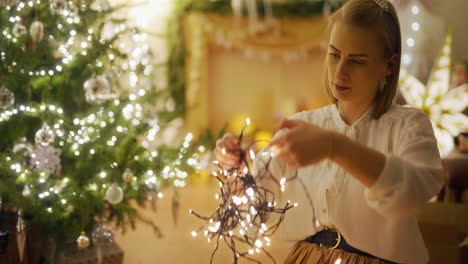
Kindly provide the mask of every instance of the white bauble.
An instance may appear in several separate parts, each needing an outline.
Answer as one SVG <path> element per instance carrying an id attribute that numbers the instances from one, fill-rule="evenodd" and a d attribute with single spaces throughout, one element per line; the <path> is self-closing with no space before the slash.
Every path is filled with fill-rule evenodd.
<path id="1" fill-rule="evenodd" d="M 43 39 L 44 33 L 44 26 L 42 22 L 38 21 L 34 21 L 31 25 L 30 30 L 31 40 L 32 38 L 33 42 L 39 42 Z"/>
<path id="2" fill-rule="evenodd" d="M 13 93 L 9 90 L 6 88 L 2 87 L 1 89 L 0 87 L 0 108 L 6 108 L 12 106 L 14 103 L 15 98 Z"/>
<path id="3" fill-rule="evenodd" d="M 117 204 L 121 202 L 123 198 L 123 192 L 122 188 L 115 183 L 114 183 L 107 189 L 106 193 L 105 198 L 109 203 L 113 204 Z"/>
<path id="4" fill-rule="evenodd" d="M 27 30 L 25 26 L 19 22 L 17 22 L 14 26 L 12 30 L 14 36 L 16 37 L 20 37 L 26 34 L 27 32 Z"/>

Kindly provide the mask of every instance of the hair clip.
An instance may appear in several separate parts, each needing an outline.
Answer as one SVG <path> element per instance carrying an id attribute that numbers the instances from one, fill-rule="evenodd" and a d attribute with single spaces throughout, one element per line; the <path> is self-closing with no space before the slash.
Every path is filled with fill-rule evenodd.
<path id="1" fill-rule="evenodd" d="M 384 9 L 385 12 L 389 12 L 389 4 L 387 0 L 373 0 L 383 9 Z"/>

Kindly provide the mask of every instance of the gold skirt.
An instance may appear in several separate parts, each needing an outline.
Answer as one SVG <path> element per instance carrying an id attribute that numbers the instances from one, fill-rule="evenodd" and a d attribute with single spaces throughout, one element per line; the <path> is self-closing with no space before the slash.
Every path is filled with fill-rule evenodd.
<path id="1" fill-rule="evenodd" d="M 295 245 L 291 252 L 287 257 L 284 262 L 286 264 L 384 264 L 385 262 L 378 259 L 360 255 L 355 253 L 348 252 L 340 249 L 332 249 L 324 247 L 320 247 L 318 244 L 310 243 L 303 241 L 298 241 Z"/>

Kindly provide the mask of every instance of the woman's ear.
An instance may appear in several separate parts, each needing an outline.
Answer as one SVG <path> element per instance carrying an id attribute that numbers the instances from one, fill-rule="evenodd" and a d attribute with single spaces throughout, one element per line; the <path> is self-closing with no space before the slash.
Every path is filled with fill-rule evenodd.
<path id="1" fill-rule="evenodd" d="M 392 56 L 387 63 L 386 72 L 385 71 L 386 76 L 389 76 L 393 74 L 395 70 L 396 65 L 398 61 L 398 54 L 393 54 Z"/>

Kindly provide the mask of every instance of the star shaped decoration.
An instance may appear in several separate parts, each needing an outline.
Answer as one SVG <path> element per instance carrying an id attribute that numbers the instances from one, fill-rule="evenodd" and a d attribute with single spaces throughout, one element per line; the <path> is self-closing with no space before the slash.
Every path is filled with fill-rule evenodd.
<path id="1" fill-rule="evenodd" d="M 427 85 L 422 84 L 418 79 L 413 76 L 405 69 L 401 69 L 399 83 L 401 91 L 404 97 L 409 105 L 420 109 L 426 113 L 431 120 L 438 143 L 439 151 L 442 156 L 448 155 L 452 150 L 454 146 L 453 137 L 458 136 L 462 132 L 468 131 L 468 117 L 462 113 L 468 105 L 468 85 L 465 84 L 450 90 L 450 75 L 451 57 L 452 31 L 449 29 L 442 50 L 436 61 L 429 78 Z"/>

